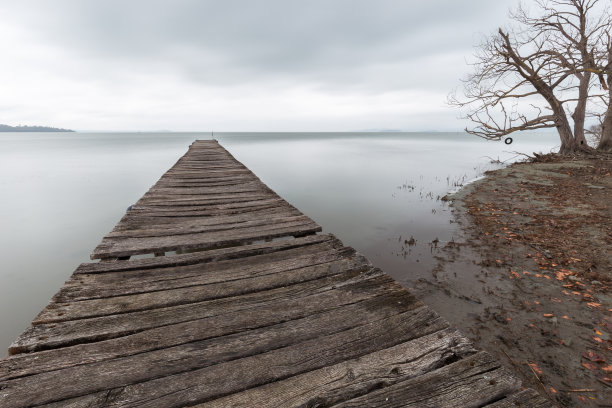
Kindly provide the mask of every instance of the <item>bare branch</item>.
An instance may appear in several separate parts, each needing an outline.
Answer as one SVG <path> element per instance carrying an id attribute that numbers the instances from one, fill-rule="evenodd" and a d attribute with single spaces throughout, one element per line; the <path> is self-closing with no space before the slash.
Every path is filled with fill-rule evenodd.
<path id="1" fill-rule="evenodd" d="M 562 150 L 568 151 L 580 148 L 584 140 L 584 127 L 589 103 L 598 108 L 603 98 L 596 88 L 607 90 L 612 87 L 612 82 L 610 74 L 612 49 L 610 38 L 611 17 L 604 0 L 533 0 L 538 10 L 538 14 L 531 14 L 522 5 L 510 15 L 519 25 L 506 29 L 501 29 L 481 44 L 473 66 L 474 72 L 464 80 L 464 98 L 449 98 L 449 103 L 467 111 L 464 117 L 472 122 L 473 127 L 465 130 L 469 133 L 489 139 L 497 140 L 513 132 L 554 127 L 558 130 L 561 140 Z"/>

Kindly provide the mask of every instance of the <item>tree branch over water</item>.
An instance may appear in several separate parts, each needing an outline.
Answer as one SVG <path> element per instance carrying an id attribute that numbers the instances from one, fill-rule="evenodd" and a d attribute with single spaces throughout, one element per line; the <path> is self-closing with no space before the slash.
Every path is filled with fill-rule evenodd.
<path id="1" fill-rule="evenodd" d="M 463 80 L 463 95 L 459 97 L 453 93 L 449 98 L 449 103 L 465 111 L 464 116 L 472 122 L 473 126 L 465 129 L 468 133 L 491 140 L 498 140 L 515 132 L 548 128 L 556 128 L 561 140 L 561 152 L 566 153 L 578 150 L 589 150 L 585 137 L 585 120 L 595 114 L 586 110 L 589 100 L 602 96 L 593 92 L 606 75 L 599 62 L 604 49 L 602 37 L 609 32 L 612 19 L 609 11 L 601 0 L 536 0 L 537 15 L 533 15 L 521 5 L 510 17 L 518 24 L 505 30 L 501 28 L 481 44 L 472 65 L 473 73 Z"/>

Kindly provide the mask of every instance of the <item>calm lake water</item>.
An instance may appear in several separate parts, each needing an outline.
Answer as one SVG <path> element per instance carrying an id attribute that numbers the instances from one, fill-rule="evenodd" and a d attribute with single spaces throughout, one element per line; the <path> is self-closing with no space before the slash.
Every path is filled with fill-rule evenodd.
<path id="1" fill-rule="evenodd" d="M 222 145 L 280 195 L 321 225 L 324 232 L 333 233 L 346 244 L 355 248 L 404 285 L 410 286 L 434 266 L 430 242 L 437 237 L 443 244 L 456 234 L 449 209 L 438 197 L 494 167 L 490 158 L 508 160 L 516 155 L 509 150 L 524 152 L 548 152 L 558 145 L 558 136 L 543 134 L 519 135 L 510 146 L 457 133 L 222 133 L 214 135 Z M 210 134 L 194 133 L 0 133 L 0 308 L 0 356 L 5 356 L 7 347 L 25 328 L 80 263 L 89 261 L 89 253 L 120 219 L 127 207 L 137 201 L 186 150 L 194 139 L 210 139 Z M 417 245 L 409 247 L 403 243 L 412 236 Z"/>

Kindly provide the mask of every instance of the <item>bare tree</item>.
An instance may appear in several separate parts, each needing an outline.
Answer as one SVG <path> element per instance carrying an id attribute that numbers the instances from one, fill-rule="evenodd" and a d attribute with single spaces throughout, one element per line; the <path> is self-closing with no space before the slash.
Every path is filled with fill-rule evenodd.
<path id="1" fill-rule="evenodd" d="M 451 97 L 451 104 L 468 109 L 466 115 L 475 125 L 466 132 L 488 139 L 498 140 L 507 135 L 519 131 L 547 128 L 556 128 L 561 140 L 561 153 L 590 149 L 586 143 L 584 127 L 587 114 L 587 105 L 594 83 L 591 76 L 596 69 L 595 56 L 599 38 L 609 22 L 603 13 L 594 19 L 600 0 L 534 0 L 539 13 L 533 17 L 523 6 L 510 16 L 519 24 L 514 29 L 506 31 L 501 29 L 481 46 L 474 65 L 474 73 L 464 80 L 464 98 Z M 568 112 L 573 120 L 573 128 L 570 124 Z"/>
<path id="2" fill-rule="evenodd" d="M 601 86 L 607 93 L 606 97 L 602 98 L 604 101 L 605 111 L 603 115 L 603 119 L 599 125 L 600 131 L 600 137 L 597 149 L 604 151 L 612 151 L 612 35 L 610 32 L 610 27 L 609 25 L 604 37 L 605 50 L 603 54 L 604 58 L 601 59 L 601 63 L 597 66 L 597 71 L 599 75 Z"/>

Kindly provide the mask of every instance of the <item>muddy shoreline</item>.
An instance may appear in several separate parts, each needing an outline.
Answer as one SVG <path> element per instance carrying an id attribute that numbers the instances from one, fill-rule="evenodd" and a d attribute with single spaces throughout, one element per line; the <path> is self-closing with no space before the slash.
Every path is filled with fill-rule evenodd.
<path id="1" fill-rule="evenodd" d="M 561 407 L 612 407 L 612 297 L 610 291 L 612 284 L 612 160 L 608 158 L 561 159 L 548 156 L 538 162 L 520 163 L 487 173 L 486 177 L 471 184 L 449 197 L 460 232 L 458 237 L 444 246 L 437 256 L 439 262 L 430 279 L 419 279 L 414 287 L 415 294 L 453 323 L 480 348 L 487 350 L 522 377 L 524 384 L 537 390 Z"/>

